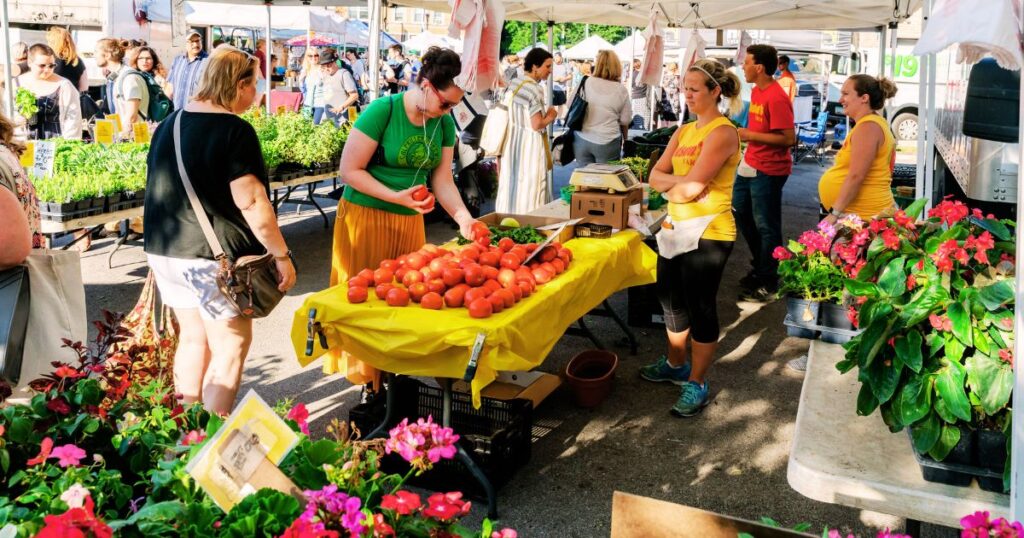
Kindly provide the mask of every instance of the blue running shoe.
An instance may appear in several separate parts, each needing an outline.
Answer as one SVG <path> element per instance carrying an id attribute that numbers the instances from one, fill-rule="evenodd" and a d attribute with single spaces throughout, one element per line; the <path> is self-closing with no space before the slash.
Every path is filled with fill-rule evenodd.
<path id="1" fill-rule="evenodd" d="M 699 414 L 708 403 L 709 397 L 708 384 L 704 383 L 703 385 L 693 381 L 689 381 L 683 385 L 681 394 L 677 401 L 671 410 L 672 414 L 679 417 L 691 417 Z"/>
<path id="2" fill-rule="evenodd" d="M 688 381 L 691 371 L 691 367 L 689 362 L 679 367 L 674 367 L 668 364 L 666 355 L 662 355 L 653 363 L 641 367 L 639 371 L 642 378 L 652 382 L 670 382 L 680 386 L 684 384 Z"/>

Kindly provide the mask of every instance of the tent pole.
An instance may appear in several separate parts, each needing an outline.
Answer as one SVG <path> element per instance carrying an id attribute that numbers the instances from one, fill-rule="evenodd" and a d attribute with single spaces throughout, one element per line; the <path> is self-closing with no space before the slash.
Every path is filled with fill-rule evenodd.
<path id="1" fill-rule="evenodd" d="M 2 19 L 4 46 L 7 62 L 5 69 L 5 82 L 6 96 L 4 109 L 7 117 L 13 121 L 14 115 L 14 89 L 12 71 L 14 63 L 11 51 L 10 25 L 7 0 L 2 0 Z"/>
<path id="2" fill-rule="evenodd" d="M 307 29 L 306 34 L 307 38 L 306 45 L 306 50 L 305 54 L 308 55 L 311 50 L 312 46 L 312 7 L 308 7 L 307 20 Z"/>
<path id="3" fill-rule="evenodd" d="M 896 50 L 898 42 L 898 24 L 895 23 L 890 25 L 889 40 L 889 50 L 892 57 L 891 58 L 889 68 L 889 75 L 890 80 L 895 79 L 896 59 L 897 54 Z"/>
<path id="4" fill-rule="evenodd" d="M 366 69 L 369 74 L 371 88 L 369 88 L 371 101 L 379 97 L 380 57 L 381 6 L 381 0 L 368 0 L 370 15 L 370 33 L 368 43 L 369 52 L 368 56 L 369 64 Z"/>
<path id="5" fill-rule="evenodd" d="M 885 64 L 887 41 L 886 43 L 887 34 L 887 30 L 885 26 L 881 26 L 879 29 L 879 61 L 877 75 L 879 77 L 883 76 L 885 72 L 884 66 Z"/>
<path id="6" fill-rule="evenodd" d="M 549 52 L 554 54 L 554 23 L 551 21 L 547 21 L 547 35 Z M 553 106 L 553 77 L 549 76 L 547 79 L 547 106 Z M 553 135 L 554 126 L 554 122 L 548 125 L 548 134 L 549 136 Z"/>
<path id="7" fill-rule="evenodd" d="M 927 140 L 924 120 L 927 116 L 927 112 L 932 106 L 927 100 L 929 95 L 928 88 L 930 81 L 928 76 L 933 58 L 931 54 L 920 56 L 918 80 L 918 100 L 919 104 L 917 146 L 917 165 L 915 185 L 915 197 L 920 198 L 926 196 L 931 197 L 930 190 L 926 188 L 926 162 L 931 158 L 927 151 Z M 922 11 L 924 24 L 926 25 L 931 8 L 931 0 L 924 0 Z"/>
<path id="8" fill-rule="evenodd" d="M 1024 462 L 1024 453 L 1021 449 L 1021 444 L 1024 439 L 1024 421 L 1013 418 L 1012 422 L 1011 465 L 1010 518 L 1012 522 L 1024 517 L 1024 499 L 1021 495 L 1022 479 L 1023 474 L 1021 467 Z M 1024 369 L 1019 367 L 1019 363 L 1015 363 L 1014 369 L 1015 381 L 1015 387 L 1013 395 L 1013 405 L 1024 405 Z M 1014 335 L 1024 334 L 1024 314 L 1020 308 L 1014 308 Z M 1015 292 L 1017 301 L 1021 300 L 1024 289 L 1024 271 L 1017 270 L 1015 277 L 1016 288 Z M 1024 188 L 1017 188 L 1016 220 L 1019 224 L 1021 218 L 1021 208 L 1024 203 Z M 1021 356 L 1024 351 L 1024 345 L 1019 338 L 1014 338 L 1013 352 L 1015 357 Z M 1018 256 L 1024 246 L 1024 234 L 1016 233 L 1016 245 Z M 1024 108 L 1020 108 L 1017 113 L 1024 119 Z M 1022 155 L 1024 155 L 1024 145 L 1019 145 Z M 1024 89 L 1024 79 L 1020 86 Z M 1020 4 L 1024 7 L 1024 0 Z M 1019 26 L 1023 21 L 1018 21 Z M 1024 129 L 1024 124 L 1019 125 Z"/>
<path id="9" fill-rule="evenodd" d="M 267 19 L 264 56 L 266 59 L 266 67 L 264 71 L 266 92 L 265 90 L 266 109 L 268 117 L 272 114 L 271 105 L 271 63 L 270 59 L 272 54 L 271 27 L 271 4 L 266 2 Z"/>

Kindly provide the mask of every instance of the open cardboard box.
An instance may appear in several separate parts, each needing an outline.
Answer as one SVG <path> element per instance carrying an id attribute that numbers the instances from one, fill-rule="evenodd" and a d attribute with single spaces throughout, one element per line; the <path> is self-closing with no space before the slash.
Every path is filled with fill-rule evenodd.
<path id="1" fill-rule="evenodd" d="M 736 538 L 741 532 L 760 538 L 815 538 L 811 535 L 786 529 L 770 527 L 766 525 L 673 503 L 616 491 L 613 495 L 611 530 L 610 538 Z"/>
<path id="2" fill-rule="evenodd" d="M 492 213 L 478 217 L 478 220 L 490 226 L 494 226 L 503 229 L 513 229 L 509 227 L 498 226 L 504 218 L 510 217 L 515 219 L 522 226 L 532 226 L 535 228 L 558 224 L 570 219 L 563 219 L 551 217 L 544 217 L 525 215 L 498 213 Z M 574 226 L 570 225 L 564 228 L 556 240 L 562 243 L 566 242 L 574 237 Z M 546 237 L 555 232 L 552 230 L 537 230 Z"/>
<path id="3" fill-rule="evenodd" d="M 500 372 L 495 380 L 481 390 L 481 396 L 501 400 L 510 400 L 518 398 L 532 400 L 534 409 L 538 407 L 542 401 L 561 385 L 561 380 L 559 376 L 537 371 L 526 372 L 518 371 L 510 372 Z M 470 393 L 470 383 L 459 380 L 453 386 L 454 390 L 461 392 Z"/>

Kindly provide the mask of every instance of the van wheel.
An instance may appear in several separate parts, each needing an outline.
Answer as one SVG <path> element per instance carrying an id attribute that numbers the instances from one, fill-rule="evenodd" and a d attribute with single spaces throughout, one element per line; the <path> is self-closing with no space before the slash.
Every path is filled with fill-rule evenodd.
<path id="1" fill-rule="evenodd" d="M 895 136 L 898 141 L 916 141 L 918 136 L 918 130 L 919 126 L 917 113 L 909 112 L 904 112 L 897 115 L 893 120 L 891 127 Z"/>

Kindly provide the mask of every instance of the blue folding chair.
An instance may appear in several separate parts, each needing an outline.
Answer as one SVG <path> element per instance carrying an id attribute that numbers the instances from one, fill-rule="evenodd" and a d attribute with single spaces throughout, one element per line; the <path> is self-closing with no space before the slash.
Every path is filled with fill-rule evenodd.
<path id="1" fill-rule="evenodd" d="M 812 155 L 821 167 L 825 167 L 824 153 L 828 115 L 828 111 L 821 111 L 815 121 L 796 125 L 797 145 L 793 152 L 794 163 L 798 163 L 809 155 Z"/>

